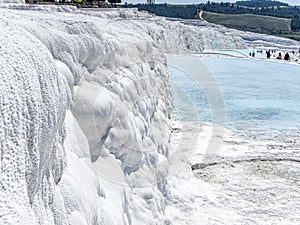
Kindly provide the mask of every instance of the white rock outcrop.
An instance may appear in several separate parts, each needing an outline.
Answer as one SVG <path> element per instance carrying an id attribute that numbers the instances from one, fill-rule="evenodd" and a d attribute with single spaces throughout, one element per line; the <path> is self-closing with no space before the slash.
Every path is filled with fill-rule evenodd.
<path id="1" fill-rule="evenodd" d="M 1 86 L 0 111 L 1 154 L 0 163 L 0 224 L 170 224 L 169 220 L 165 218 L 164 213 L 167 202 L 172 200 L 166 178 L 168 171 L 168 159 L 170 147 L 170 130 L 169 119 L 172 109 L 169 77 L 164 53 L 187 52 L 199 52 L 206 48 L 234 48 L 247 46 L 240 37 L 228 36 L 211 27 L 185 25 L 179 22 L 172 22 L 135 11 L 82 11 L 69 7 L 38 7 L 22 5 L 2 4 L 0 8 L 0 66 Z"/>

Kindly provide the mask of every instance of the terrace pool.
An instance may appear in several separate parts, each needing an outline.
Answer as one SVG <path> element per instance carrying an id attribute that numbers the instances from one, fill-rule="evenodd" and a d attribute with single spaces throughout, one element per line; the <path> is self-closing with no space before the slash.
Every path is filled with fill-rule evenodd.
<path id="1" fill-rule="evenodd" d="M 262 60 L 224 57 L 192 56 L 194 55 L 178 56 L 173 55 L 168 57 L 168 65 L 172 75 L 173 85 L 174 107 L 175 105 L 174 115 L 178 120 L 187 121 L 197 120 L 218 123 L 220 121 L 214 121 L 213 111 L 217 104 L 219 108 L 217 113 L 224 112 L 224 126 L 236 132 L 246 135 L 253 135 L 257 137 L 272 137 L 280 135 L 296 137 L 300 137 L 300 66 L 292 64 Z M 223 110 L 219 109 L 223 106 Z"/>

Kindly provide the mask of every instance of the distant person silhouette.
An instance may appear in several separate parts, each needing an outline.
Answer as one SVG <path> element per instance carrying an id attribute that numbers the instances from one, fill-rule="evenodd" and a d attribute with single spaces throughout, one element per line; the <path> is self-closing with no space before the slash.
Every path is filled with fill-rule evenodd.
<path id="1" fill-rule="evenodd" d="M 270 50 L 269 49 L 266 53 L 267 55 L 268 60 L 271 56 Z"/>
<path id="2" fill-rule="evenodd" d="M 255 52 L 252 52 L 252 57 L 255 57 Z"/>
<path id="3" fill-rule="evenodd" d="M 284 57 L 284 60 L 290 60 L 290 56 L 289 56 L 288 52 L 287 52 Z"/>
<path id="4" fill-rule="evenodd" d="M 282 56 L 280 51 L 277 57 L 277 59 L 282 59 Z"/>

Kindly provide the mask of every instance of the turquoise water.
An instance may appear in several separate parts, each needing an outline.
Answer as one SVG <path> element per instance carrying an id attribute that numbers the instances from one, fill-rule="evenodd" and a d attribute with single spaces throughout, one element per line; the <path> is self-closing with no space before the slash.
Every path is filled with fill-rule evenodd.
<path id="1" fill-rule="evenodd" d="M 174 116 L 179 120 L 188 121 L 198 120 L 203 121 L 214 122 L 211 115 L 213 104 L 209 103 L 208 99 L 207 90 L 211 90 L 212 93 L 220 91 L 224 102 L 225 126 L 230 129 L 239 132 L 249 134 L 268 135 L 281 133 L 299 137 L 300 126 L 300 66 L 296 65 L 260 60 L 234 58 L 225 58 L 199 57 L 198 60 L 187 60 L 188 68 L 198 68 L 201 77 L 201 71 L 205 71 L 204 66 L 210 72 L 215 82 L 214 86 L 209 81 L 209 88 L 205 87 L 205 82 L 205 78 L 200 81 L 204 86 L 199 86 L 195 77 L 176 65 L 173 60 L 172 66 L 169 63 L 169 68 L 172 74 L 174 102 L 175 106 Z M 197 116 L 192 112 L 194 108 L 197 113 Z"/>

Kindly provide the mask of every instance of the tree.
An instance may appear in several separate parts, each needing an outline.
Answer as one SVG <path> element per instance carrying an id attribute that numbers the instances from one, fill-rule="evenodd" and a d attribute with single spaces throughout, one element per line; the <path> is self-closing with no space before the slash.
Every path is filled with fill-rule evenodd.
<path id="1" fill-rule="evenodd" d="M 121 0 L 109 0 L 107 1 L 111 4 L 121 3 Z"/>
<path id="2" fill-rule="evenodd" d="M 291 25 L 291 29 L 294 31 L 299 31 L 300 29 L 300 19 L 299 15 L 295 15 L 292 20 Z"/>

